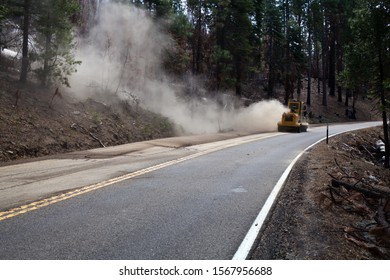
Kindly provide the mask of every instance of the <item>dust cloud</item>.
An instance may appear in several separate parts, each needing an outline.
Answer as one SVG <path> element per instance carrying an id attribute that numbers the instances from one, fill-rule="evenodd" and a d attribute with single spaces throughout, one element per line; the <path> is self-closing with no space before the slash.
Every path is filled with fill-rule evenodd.
<path id="1" fill-rule="evenodd" d="M 71 91 L 81 99 L 93 98 L 106 103 L 118 98 L 132 105 L 140 106 L 169 118 L 177 127 L 178 134 L 192 134 L 209 133 L 232 130 L 260 132 L 276 130 L 276 124 L 286 107 L 276 100 L 260 102 L 245 108 L 238 108 L 207 98 L 189 98 L 183 91 L 183 87 L 173 83 L 162 69 L 162 58 L 165 51 L 173 46 L 171 38 L 161 30 L 145 11 L 129 5 L 108 2 L 101 5 L 99 11 L 97 21 L 87 38 L 79 39 L 76 59 L 83 61 L 76 73 L 70 77 Z"/>

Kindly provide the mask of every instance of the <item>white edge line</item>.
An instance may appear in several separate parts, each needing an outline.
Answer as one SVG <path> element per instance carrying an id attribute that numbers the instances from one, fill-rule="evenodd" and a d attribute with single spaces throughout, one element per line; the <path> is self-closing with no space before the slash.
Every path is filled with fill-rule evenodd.
<path id="1" fill-rule="evenodd" d="M 273 189 L 255 220 L 247 233 L 233 257 L 232 260 L 246 260 L 261 229 L 266 218 L 287 178 L 293 167 L 300 157 L 308 150 L 322 141 L 326 140 L 326 136 L 304 149 L 301 153 L 297 155 L 286 169 L 281 176 Z M 360 129 L 358 128 L 332 134 L 327 137 L 330 138 L 340 134 Z"/>

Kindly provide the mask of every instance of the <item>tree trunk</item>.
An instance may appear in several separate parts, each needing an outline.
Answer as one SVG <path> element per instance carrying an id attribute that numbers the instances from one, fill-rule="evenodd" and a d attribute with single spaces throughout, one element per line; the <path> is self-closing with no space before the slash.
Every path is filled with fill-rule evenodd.
<path id="1" fill-rule="evenodd" d="M 339 25 L 341 24 L 337 24 L 336 29 L 336 58 L 337 66 L 336 66 L 338 76 L 343 70 L 343 58 L 342 45 L 340 35 L 340 29 Z M 337 87 L 338 95 L 338 102 L 342 103 L 342 88 L 339 84 Z"/>
<path id="2" fill-rule="evenodd" d="M 322 39 L 322 78 L 323 96 L 322 105 L 325 106 L 327 106 L 327 94 L 326 75 L 326 23 L 325 14 L 324 16 L 323 22 Z"/>
<path id="3" fill-rule="evenodd" d="M 307 98 L 306 102 L 308 106 L 309 105 L 311 104 L 311 82 L 312 66 L 312 62 L 311 37 L 311 32 L 309 27 L 308 34 L 308 60 L 307 73 L 308 77 L 307 92 Z"/>
<path id="4" fill-rule="evenodd" d="M 236 96 L 241 97 L 242 97 L 242 72 L 242 59 L 240 55 L 239 55 L 235 58 L 236 70 L 236 80 L 235 84 L 236 90 Z"/>
<path id="5" fill-rule="evenodd" d="M 42 82 L 42 86 L 46 87 L 48 83 L 48 79 L 50 70 L 49 62 L 50 58 L 50 52 L 52 37 L 51 25 L 50 23 L 51 17 L 50 13 L 48 13 L 47 18 L 47 22 L 45 38 L 46 42 L 45 41 L 45 46 L 44 63 L 41 84 Z"/>
<path id="6" fill-rule="evenodd" d="M 300 76 L 301 75 L 298 75 L 297 88 L 297 98 L 300 99 L 302 86 L 302 80 Z"/>
<path id="7" fill-rule="evenodd" d="M 347 88 L 346 90 L 345 105 L 347 108 L 349 105 L 349 97 L 351 96 L 350 89 Z"/>
<path id="8" fill-rule="evenodd" d="M 286 40 L 285 49 L 285 64 L 284 68 L 285 80 L 285 96 L 284 101 L 286 106 L 287 105 L 289 100 L 293 98 L 294 86 L 294 82 L 296 82 L 291 80 L 295 78 L 293 78 L 291 72 L 291 67 L 290 50 L 288 38 L 289 38 L 289 21 L 290 17 L 289 0 L 285 0 L 285 36 Z"/>
<path id="9" fill-rule="evenodd" d="M 299 65 L 297 72 L 297 94 L 299 101 L 300 99 L 302 87 L 301 67 L 300 63 L 302 62 L 298 61 Z M 301 14 L 299 14 L 298 18 L 299 32 L 299 36 L 298 34 L 299 40 L 300 43 L 302 40 L 302 18 Z"/>
<path id="10" fill-rule="evenodd" d="M 320 94 L 321 92 L 320 74 L 320 61 L 319 48 L 317 44 L 316 43 L 315 51 L 316 61 L 317 77 L 317 93 Z"/>
<path id="11" fill-rule="evenodd" d="M 274 69 L 273 64 L 274 64 L 273 59 L 273 36 L 272 29 L 269 30 L 270 34 L 270 38 L 268 62 L 269 67 L 268 80 L 268 84 L 267 93 L 268 99 L 274 98 L 273 97 L 274 79 L 274 72 L 273 74 Z"/>
<path id="12" fill-rule="evenodd" d="M 329 95 L 331 96 L 335 96 L 336 80 L 336 45 L 335 30 L 334 32 L 335 27 L 333 25 L 331 28 L 330 48 L 329 53 Z"/>
<path id="13" fill-rule="evenodd" d="M 340 86 L 336 87 L 338 88 L 338 102 L 340 102 L 341 104 L 342 100 L 342 87 Z"/>
<path id="14" fill-rule="evenodd" d="M 195 75 L 196 73 L 196 28 L 195 28 L 193 36 L 192 45 L 192 74 Z"/>
<path id="15" fill-rule="evenodd" d="M 284 99 L 285 105 L 287 105 L 289 100 L 294 98 L 294 94 L 293 96 L 294 90 L 294 80 L 295 80 L 293 75 L 290 74 L 292 73 L 286 73 L 285 84 L 285 101 Z"/>
<path id="16" fill-rule="evenodd" d="M 23 32 L 23 36 L 22 57 L 22 62 L 20 78 L 20 82 L 25 83 L 27 80 L 28 67 L 29 63 L 28 50 L 28 45 L 30 20 L 30 14 L 31 0 L 25 0 L 24 3 L 24 13 Z"/>
<path id="17" fill-rule="evenodd" d="M 218 6 L 217 8 L 217 12 L 216 21 L 218 22 L 216 30 L 216 40 L 217 46 L 221 49 L 219 50 L 224 50 L 225 48 L 225 39 L 224 41 L 225 34 L 224 36 L 225 31 L 224 26 L 221 22 L 223 19 L 222 15 L 224 11 L 223 12 L 224 8 L 222 6 Z M 217 91 L 221 89 L 223 77 L 222 76 L 222 64 L 218 58 L 218 60 L 216 64 L 216 72 L 215 74 L 217 86 L 216 87 Z"/>
<path id="18" fill-rule="evenodd" d="M 390 165 L 390 151 L 389 134 L 387 118 L 386 107 L 386 100 L 384 84 L 384 75 L 383 62 L 380 38 L 381 37 L 377 34 L 378 59 L 379 77 L 379 88 L 381 101 L 382 111 L 383 129 L 385 149 L 385 160 L 384 167 L 389 169 Z"/>
<path id="19" fill-rule="evenodd" d="M 193 60 L 192 71 L 194 75 L 198 74 L 203 71 L 202 70 L 202 61 L 201 63 L 202 55 L 202 44 L 203 46 L 202 37 L 202 2 L 200 2 L 199 5 L 197 12 L 197 16 L 193 37 L 192 47 L 193 53 Z"/>
<path id="20" fill-rule="evenodd" d="M 197 70 L 195 71 L 199 74 L 200 72 L 201 74 L 203 70 L 202 67 L 202 55 L 203 43 L 202 24 L 203 26 L 202 19 L 202 0 L 201 2 L 200 0 L 198 14 L 199 12 L 198 19 L 198 34 L 197 51 L 196 66 Z"/>

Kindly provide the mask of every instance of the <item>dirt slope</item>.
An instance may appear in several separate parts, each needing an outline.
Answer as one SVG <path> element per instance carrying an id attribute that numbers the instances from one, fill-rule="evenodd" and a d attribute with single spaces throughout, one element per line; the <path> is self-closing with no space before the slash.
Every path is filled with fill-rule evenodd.
<path id="1" fill-rule="evenodd" d="M 23 159 L 106 146 L 112 146 L 132 142 L 172 136 L 173 132 L 173 126 L 166 118 L 146 111 L 139 107 L 129 106 L 124 102 L 116 101 L 110 104 L 106 104 L 92 100 L 79 101 L 68 95 L 58 93 L 54 90 L 44 90 L 32 84 L 22 87 L 15 79 L 5 76 L 0 76 L 0 162 L 7 162 L 19 159 Z"/>

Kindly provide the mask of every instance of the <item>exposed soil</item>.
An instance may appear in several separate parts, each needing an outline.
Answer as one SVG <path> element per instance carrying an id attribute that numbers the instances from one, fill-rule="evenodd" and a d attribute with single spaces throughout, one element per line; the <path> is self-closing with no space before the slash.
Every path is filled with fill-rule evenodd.
<path id="1" fill-rule="evenodd" d="M 382 155 L 377 149 L 375 144 L 382 132 L 381 128 L 361 130 L 340 135 L 329 139 L 329 144 L 321 143 L 308 151 L 302 156 L 291 172 L 287 182 L 282 190 L 279 198 L 259 237 L 257 246 L 252 255 L 252 259 L 293 259 L 304 260 L 350 259 L 354 260 L 367 259 L 390 259 L 390 205 L 389 201 L 390 193 L 390 169 L 383 169 Z M 350 190 L 343 187 L 331 187 L 332 178 L 366 190 L 369 194 L 364 194 L 360 191 Z M 380 194 L 378 199 L 374 194 Z"/>
<path id="2" fill-rule="evenodd" d="M 71 96 L 59 93 L 54 90 L 44 90 L 32 84 L 22 87 L 15 79 L 8 76 L 0 76 L 0 163 L 8 162 L 19 159 L 25 159 L 68 152 L 122 144 L 172 136 L 174 133 L 172 124 L 166 118 L 144 110 L 138 106 L 130 106 L 124 101 L 114 100 L 109 104 L 92 100 L 79 101 Z"/>

